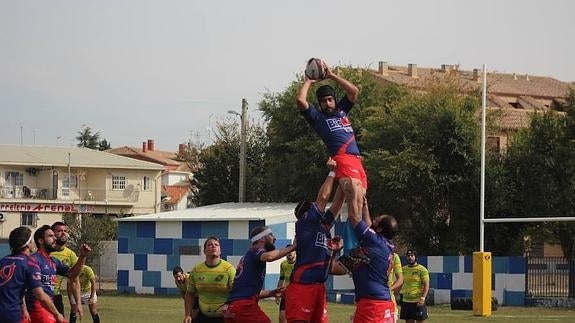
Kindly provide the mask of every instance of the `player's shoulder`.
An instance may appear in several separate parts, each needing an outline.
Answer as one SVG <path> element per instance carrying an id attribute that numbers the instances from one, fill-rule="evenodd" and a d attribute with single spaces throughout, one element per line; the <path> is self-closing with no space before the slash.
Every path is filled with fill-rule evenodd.
<path id="1" fill-rule="evenodd" d="M 205 261 L 201 261 L 193 266 L 192 269 L 188 275 L 188 277 L 192 274 L 198 271 L 201 271 L 207 268 Z"/>
<path id="2" fill-rule="evenodd" d="M 229 262 L 223 259 L 221 259 L 220 267 L 221 265 L 224 270 L 230 269 L 228 268 L 233 267 L 231 268 L 235 267 Z"/>
<path id="3" fill-rule="evenodd" d="M 82 272 L 83 272 L 90 276 L 94 275 L 94 273 L 93 269 L 89 266 L 84 265 L 83 270 L 82 268 Z"/>

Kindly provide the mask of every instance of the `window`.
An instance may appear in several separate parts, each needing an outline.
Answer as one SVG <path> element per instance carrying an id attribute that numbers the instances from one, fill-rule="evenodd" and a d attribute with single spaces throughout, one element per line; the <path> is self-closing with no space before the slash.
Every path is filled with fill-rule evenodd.
<path id="1" fill-rule="evenodd" d="M 126 177 L 124 176 L 112 176 L 112 190 L 122 190 L 126 189 Z"/>
<path id="2" fill-rule="evenodd" d="M 22 212 L 21 215 L 21 225 L 24 226 L 29 226 L 36 227 L 37 223 L 37 213 L 27 212 Z"/>
<path id="3" fill-rule="evenodd" d="M 179 254 L 182 255 L 201 255 L 201 251 L 200 246 L 180 246 L 179 249 Z"/>
<path id="4" fill-rule="evenodd" d="M 151 181 L 150 177 L 146 176 L 144 176 L 143 179 L 143 190 L 146 191 L 150 191 L 151 189 Z"/>
<path id="5" fill-rule="evenodd" d="M 492 152 L 497 153 L 499 153 L 501 150 L 500 137 L 491 137 L 491 136 L 487 138 L 486 144 L 486 148 Z"/>
<path id="6" fill-rule="evenodd" d="M 71 174 L 70 177 L 69 181 L 68 179 L 68 174 L 65 174 L 65 175 L 62 180 L 62 187 L 65 188 L 77 188 L 77 176 Z"/>
<path id="7" fill-rule="evenodd" d="M 23 186 L 23 173 L 12 171 L 7 171 L 5 177 L 6 181 L 9 186 Z"/>

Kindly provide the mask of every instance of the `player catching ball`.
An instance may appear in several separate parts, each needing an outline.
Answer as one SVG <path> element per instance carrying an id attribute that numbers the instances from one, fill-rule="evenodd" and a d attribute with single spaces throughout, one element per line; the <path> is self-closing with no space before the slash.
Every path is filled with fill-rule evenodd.
<path id="1" fill-rule="evenodd" d="M 348 205 L 348 216 L 360 215 L 367 186 L 367 177 L 362 162 L 360 152 L 348 114 L 357 100 L 359 91 L 355 85 L 334 73 L 326 63 L 321 61 L 324 70 L 325 78 L 333 81 L 345 91 L 346 95 L 337 102 L 334 88 L 326 84 L 319 87 L 316 91 L 316 96 L 318 103 L 317 107 L 307 101 L 309 89 L 317 80 L 311 79 L 306 71 L 305 80 L 297 96 L 296 101 L 297 106 L 307 122 L 311 125 L 327 147 L 330 156 L 337 164 L 335 178 L 344 192 Z M 344 235 L 345 250 L 347 254 L 356 242 L 350 240 L 356 237 L 352 234 Z"/>

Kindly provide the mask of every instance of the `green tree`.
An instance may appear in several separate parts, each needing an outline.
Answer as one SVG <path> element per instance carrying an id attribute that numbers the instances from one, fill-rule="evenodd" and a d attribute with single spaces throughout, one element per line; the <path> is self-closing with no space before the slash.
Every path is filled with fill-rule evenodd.
<path id="1" fill-rule="evenodd" d="M 198 156 L 198 162 L 199 168 L 194 176 L 197 181 L 198 190 L 197 205 L 204 205 L 238 201 L 239 171 L 240 134 L 238 121 L 218 123 L 215 134 L 216 138 L 213 144 L 201 150 Z M 267 142 L 264 130 L 260 125 L 250 125 L 247 130 L 246 171 L 246 201 L 252 202 L 265 200 L 265 187 L 263 183 L 263 175 Z"/>
<path id="2" fill-rule="evenodd" d="M 110 143 L 105 139 L 100 139 L 101 135 L 100 132 L 93 133 L 91 127 L 82 124 L 82 127 L 78 134 L 75 138 L 78 142 L 76 147 L 93 149 L 103 151 L 111 148 Z"/>
<path id="3" fill-rule="evenodd" d="M 460 95 L 454 87 L 436 88 L 428 94 L 414 94 L 404 98 L 388 110 L 378 107 L 367 110 L 369 115 L 365 122 L 362 142 L 365 154 L 365 163 L 370 183 L 368 198 L 370 205 L 376 212 L 388 212 L 395 215 L 400 223 L 401 239 L 406 245 L 416 248 L 421 253 L 443 255 L 468 253 L 475 249 L 478 241 L 477 233 L 479 201 L 479 129 L 475 115 L 479 104 L 476 96 Z"/>
<path id="4" fill-rule="evenodd" d="M 106 139 L 102 139 L 98 144 L 97 150 L 98 149 L 100 151 L 104 151 L 110 149 L 111 149 L 111 143 L 109 143 Z"/>
<path id="5" fill-rule="evenodd" d="M 117 222 L 113 220 L 113 218 L 107 215 L 97 216 L 90 214 L 68 214 L 64 216 L 64 220 L 68 227 L 70 238 L 70 243 L 69 247 L 77 252 L 79 251 L 79 246 L 84 243 L 88 244 L 91 247 L 92 251 L 88 257 L 87 262 L 92 263 L 100 257 L 104 251 L 103 241 L 108 241 L 117 240 Z"/>
<path id="6" fill-rule="evenodd" d="M 570 127 L 573 119 L 571 107 L 567 107 L 567 116 L 562 116 L 552 112 L 538 113 L 533 116 L 529 128 L 524 129 L 514 136 L 506 157 L 506 166 L 513 189 L 513 200 L 518 209 L 518 214 L 524 217 L 569 216 L 575 216 L 575 147 Z M 574 223 L 558 223 L 550 222 L 545 227 L 560 241 L 565 256 L 571 258 L 575 257 L 575 239 L 573 234 L 575 227 Z M 541 238 L 534 235 L 535 239 Z"/>

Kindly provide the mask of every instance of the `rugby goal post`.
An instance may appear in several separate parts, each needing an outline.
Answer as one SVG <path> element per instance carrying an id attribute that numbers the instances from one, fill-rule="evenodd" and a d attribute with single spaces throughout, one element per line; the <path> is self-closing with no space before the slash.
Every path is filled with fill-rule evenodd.
<path id="1" fill-rule="evenodd" d="M 484 214 L 485 178 L 485 153 L 486 131 L 486 98 L 487 88 L 486 65 L 483 64 L 482 106 L 481 139 L 481 157 L 480 214 L 480 250 L 473 253 L 473 315 L 478 316 L 490 316 L 492 310 L 491 306 L 492 294 L 491 288 L 492 282 L 492 261 L 491 253 L 484 251 L 484 227 L 485 223 L 495 223 L 558 222 L 575 221 L 575 217 L 541 217 L 519 218 L 492 218 L 486 219 Z"/>

